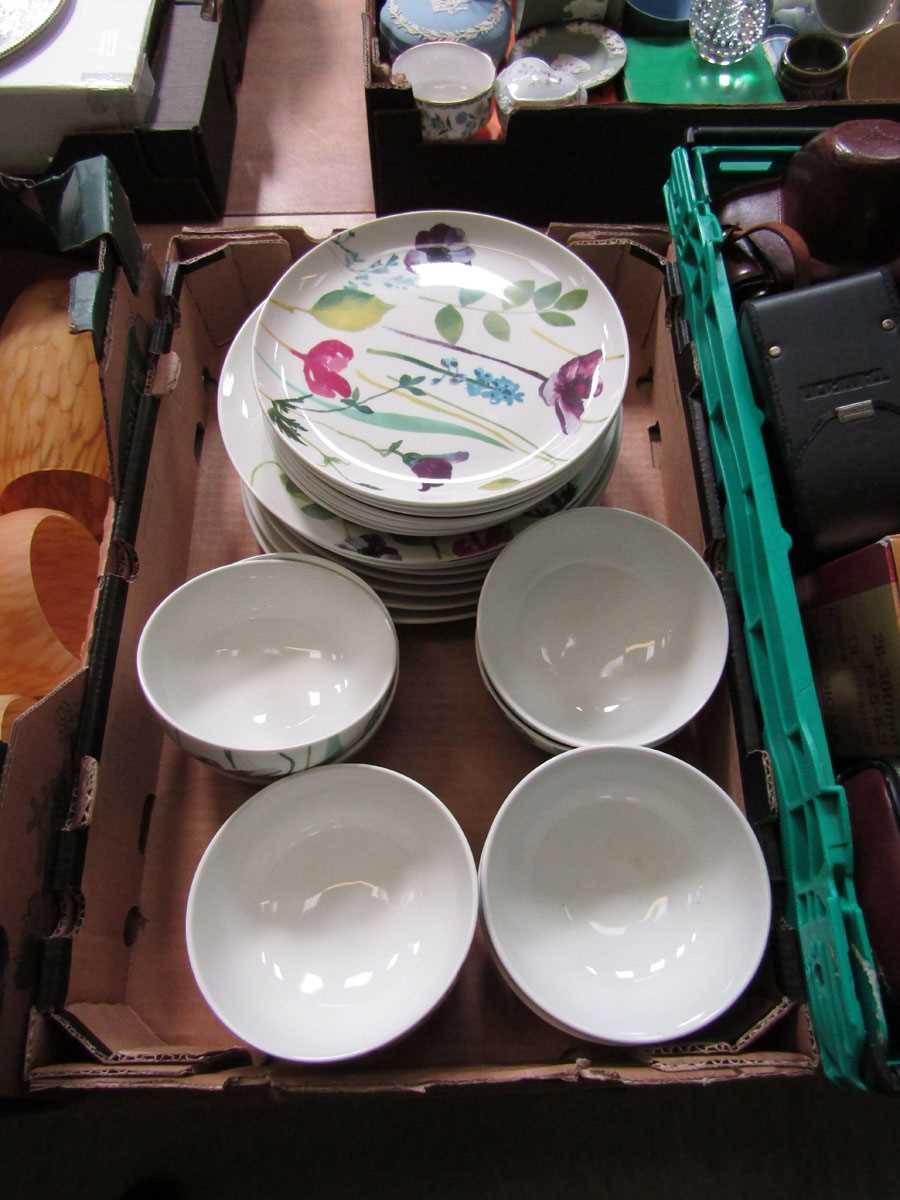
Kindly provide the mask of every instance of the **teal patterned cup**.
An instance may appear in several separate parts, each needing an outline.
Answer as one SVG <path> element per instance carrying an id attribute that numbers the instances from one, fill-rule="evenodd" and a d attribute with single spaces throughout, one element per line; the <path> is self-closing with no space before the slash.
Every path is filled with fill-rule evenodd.
<path id="1" fill-rule="evenodd" d="M 416 45 L 401 53 L 392 64 L 392 79 L 396 85 L 405 82 L 410 86 L 421 117 L 423 139 L 427 141 L 462 141 L 470 139 L 485 125 L 490 116 L 496 71 L 492 59 L 485 53 L 466 44 L 449 41 L 434 41 Z"/>

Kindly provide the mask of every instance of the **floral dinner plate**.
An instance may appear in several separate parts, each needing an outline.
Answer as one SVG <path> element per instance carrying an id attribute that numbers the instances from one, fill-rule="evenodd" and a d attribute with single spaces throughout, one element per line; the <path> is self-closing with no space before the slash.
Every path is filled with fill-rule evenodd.
<path id="1" fill-rule="evenodd" d="M 623 317 L 608 289 L 574 253 L 542 234 L 511 221 L 474 213 L 425 211 L 379 218 L 318 244 L 286 271 L 261 308 L 253 339 L 252 369 L 259 405 L 284 448 L 329 483 L 370 505 L 419 513 L 488 511 L 559 477 L 603 438 L 621 405 L 628 374 L 629 350 Z"/>
<path id="2" fill-rule="evenodd" d="M 297 487 L 274 459 L 263 414 L 254 398 L 250 362 L 256 313 L 252 313 L 234 338 L 227 352 L 218 382 L 218 419 L 225 450 L 239 477 L 263 508 L 308 541 L 348 561 L 405 573 L 453 572 L 455 577 L 467 576 L 471 568 L 490 559 L 520 530 L 542 516 L 578 501 L 579 496 L 592 487 L 596 469 L 592 465 L 542 503 L 514 521 L 502 521 L 486 530 L 449 538 L 419 538 L 394 536 L 343 520 L 314 501 Z M 604 475 L 612 470 L 618 450 L 619 427 L 610 443 L 609 462 L 598 466 Z M 621 410 L 616 423 L 621 428 Z"/>

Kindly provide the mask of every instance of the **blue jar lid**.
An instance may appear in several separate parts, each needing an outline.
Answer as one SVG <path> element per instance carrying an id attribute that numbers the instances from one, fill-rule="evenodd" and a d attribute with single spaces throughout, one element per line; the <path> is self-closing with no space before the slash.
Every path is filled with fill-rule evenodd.
<path id="1" fill-rule="evenodd" d="M 508 0 L 385 0 L 380 16 L 380 28 L 387 49 L 392 58 L 409 47 L 426 41 L 449 40 L 464 42 L 489 54 L 497 65 L 503 57 L 509 44 L 512 16 Z"/>

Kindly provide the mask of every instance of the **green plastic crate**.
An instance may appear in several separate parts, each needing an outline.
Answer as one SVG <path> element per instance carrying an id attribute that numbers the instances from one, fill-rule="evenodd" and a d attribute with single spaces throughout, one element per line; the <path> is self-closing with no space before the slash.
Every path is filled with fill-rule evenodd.
<path id="1" fill-rule="evenodd" d="M 721 253 L 723 235 L 712 201 L 728 189 L 781 172 L 798 145 L 684 146 L 673 151 L 671 173 L 663 191 L 683 289 L 684 315 L 691 329 L 709 422 L 714 461 L 723 496 L 729 561 L 741 596 L 751 670 L 761 709 L 764 742 L 771 757 L 779 801 L 781 835 L 789 888 L 787 918 L 799 934 L 811 1014 L 826 1075 L 834 1081 L 862 1088 L 897 1089 L 900 1063 L 888 1058 L 888 1032 L 867 931 L 855 894 L 850 826 L 844 790 L 836 783 L 815 687 L 788 556 L 791 541 L 781 524 L 762 434 L 763 413 L 754 400 Z"/>

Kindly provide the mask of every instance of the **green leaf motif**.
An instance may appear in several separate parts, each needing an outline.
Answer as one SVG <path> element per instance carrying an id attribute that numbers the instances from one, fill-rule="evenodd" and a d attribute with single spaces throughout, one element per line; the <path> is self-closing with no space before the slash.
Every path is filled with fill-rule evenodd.
<path id="1" fill-rule="evenodd" d="M 454 422 L 410 414 L 385 411 L 380 411 L 370 415 L 361 414 L 358 408 L 348 408 L 341 410 L 341 416 L 362 423 L 371 428 L 377 428 L 406 433 L 424 433 L 456 436 L 473 439 L 507 450 L 511 449 L 509 445 L 474 428 Z"/>
<path id="2" fill-rule="evenodd" d="M 538 313 L 540 317 L 545 323 L 556 327 L 571 326 L 575 325 L 575 320 L 567 314 L 551 310 Z"/>
<path id="3" fill-rule="evenodd" d="M 279 472 L 282 485 L 304 514 L 312 519 L 321 520 L 334 520 L 334 514 L 308 497 L 285 473 Z"/>
<path id="4" fill-rule="evenodd" d="M 481 485 L 480 490 L 486 490 L 495 491 L 502 490 L 508 487 L 518 484 L 518 480 L 512 477 L 503 477 L 498 479 L 493 480 Z"/>
<path id="5" fill-rule="evenodd" d="M 302 503 L 308 502 L 309 498 L 306 495 L 285 473 L 280 471 L 279 476 L 281 484 L 291 497 Z"/>
<path id="6" fill-rule="evenodd" d="M 383 302 L 375 296 L 350 288 L 342 288 L 325 294 L 318 299 L 309 311 L 320 323 L 334 330 L 346 332 L 357 332 L 368 328 L 378 323 L 386 313 L 394 307 Z"/>
<path id="7" fill-rule="evenodd" d="M 485 291 L 472 289 L 460 288 L 458 298 L 460 306 L 464 307 L 471 304 L 475 303 L 485 295 Z"/>
<path id="8" fill-rule="evenodd" d="M 484 316 L 483 323 L 486 332 L 498 339 L 505 341 L 510 339 L 511 331 L 510 324 L 501 314 L 494 312 L 489 312 Z"/>
<path id="9" fill-rule="evenodd" d="M 554 305 L 560 296 L 562 289 L 562 285 L 558 282 L 554 282 L 546 285 L 536 290 L 533 297 L 535 308 L 539 311 Z"/>
<path id="10" fill-rule="evenodd" d="M 397 383 L 397 388 L 406 391 L 412 395 L 417 396 L 423 396 L 427 394 L 425 390 L 418 386 L 427 378 L 423 375 L 417 376 L 411 376 L 407 374 L 402 374 Z M 370 409 L 361 409 L 361 411 L 373 411 Z"/>
<path id="11" fill-rule="evenodd" d="M 464 324 L 462 316 L 454 306 L 448 304 L 439 309 L 435 317 L 435 325 L 438 332 L 445 341 L 455 345 L 463 331 Z"/>
<path id="12" fill-rule="evenodd" d="M 559 310 L 571 311 L 582 307 L 586 301 L 588 293 L 586 289 L 581 288 L 571 290 L 561 295 L 555 303 L 553 307 Z"/>
<path id="13" fill-rule="evenodd" d="M 532 297 L 535 291 L 535 286 L 533 281 L 529 280 L 523 280 L 510 285 L 504 289 L 504 296 L 509 307 L 518 307 L 528 302 Z"/>

